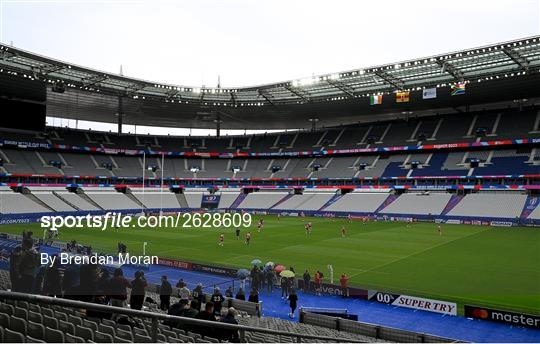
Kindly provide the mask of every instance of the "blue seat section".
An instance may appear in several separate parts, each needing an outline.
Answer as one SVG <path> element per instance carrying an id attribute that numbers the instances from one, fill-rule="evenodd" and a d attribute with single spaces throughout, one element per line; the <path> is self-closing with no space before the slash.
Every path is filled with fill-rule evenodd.
<path id="1" fill-rule="evenodd" d="M 399 166 L 403 164 L 403 162 L 390 162 L 385 169 L 381 177 L 395 177 L 406 176 L 409 170 L 403 168 Z"/>
<path id="2" fill-rule="evenodd" d="M 442 169 L 445 162 L 448 156 L 448 153 L 434 153 L 429 162 L 429 166 L 414 170 L 411 176 L 464 176 L 468 174 L 468 169 L 444 170 Z"/>
<path id="3" fill-rule="evenodd" d="M 493 158 L 490 165 L 484 167 L 480 167 L 475 169 L 473 175 L 506 175 L 529 174 L 540 174 L 540 167 L 538 164 L 537 166 L 531 165 L 524 163 L 528 160 L 528 156 L 516 156 L 512 157 L 501 157 Z"/>

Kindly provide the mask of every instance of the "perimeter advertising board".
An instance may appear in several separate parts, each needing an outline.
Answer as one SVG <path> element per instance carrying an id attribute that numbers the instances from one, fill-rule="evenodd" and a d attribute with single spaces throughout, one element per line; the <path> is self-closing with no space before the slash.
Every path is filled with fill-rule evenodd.
<path id="1" fill-rule="evenodd" d="M 368 299 L 370 300 L 401 307 L 416 309 L 448 315 L 457 315 L 457 304 L 449 302 L 404 295 L 387 293 L 375 291 L 368 291 Z"/>
<path id="2" fill-rule="evenodd" d="M 540 329 L 540 316 L 526 314 L 492 309 L 488 308 L 466 305 L 464 307 L 466 317 L 505 323 L 517 326 L 521 326 L 533 328 Z"/>

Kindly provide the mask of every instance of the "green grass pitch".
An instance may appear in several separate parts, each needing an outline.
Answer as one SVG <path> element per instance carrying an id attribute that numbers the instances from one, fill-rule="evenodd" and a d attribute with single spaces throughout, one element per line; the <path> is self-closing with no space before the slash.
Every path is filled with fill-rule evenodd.
<path id="1" fill-rule="evenodd" d="M 403 222 L 370 222 L 364 225 L 361 221 L 349 222 L 345 219 L 305 218 L 313 223 L 312 235 L 305 235 L 303 219 L 296 217 L 285 217 L 265 216 L 265 226 L 261 233 L 257 232 L 255 224 L 260 217 L 253 216 L 251 246 L 246 246 L 243 241 L 235 239 L 234 229 L 187 229 L 179 228 L 157 229 L 130 229 L 101 231 L 94 229 L 60 229 L 60 240 L 66 241 L 74 239 L 81 243 L 91 245 L 95 251 L 115 253 L 118 240 L 126 243 L 131 254 L 142 254 L 142 242 L 148 242 L 147 254 L 229 266 L 248 268 L 252 259 L 259 258 L 264 262 L 271 261 L 294 267 L 299 274 L 307 268 L 313 273 L 317 269 L 325 272 L 325 279 L 329 276 L 326 266 L 332 263 L 335 277 L 346 272 L 351 278 L 351 285 L 372 289 L 458 302 L 540 314 L 540 230 L 530 228 L 500 228 L 459 225 L 444 225 L 442 237 L 438 234 L 434 223 L 414 223 L 409 229 Z M 0 232 L 19 234 L 25 229 L 32 229 L 37 237 L 41 236 L 42 231 L 38 224 L 25 225 L 5 225 L 0 227 Z M 225 242 L 223 248 L 217 245 L 219 233 L 225 233 Z M 340 229 L 343 224 L 348 232 L 345 238 L 341 238 Z M 247 229 L 242 228 L 242 238 Z"/>

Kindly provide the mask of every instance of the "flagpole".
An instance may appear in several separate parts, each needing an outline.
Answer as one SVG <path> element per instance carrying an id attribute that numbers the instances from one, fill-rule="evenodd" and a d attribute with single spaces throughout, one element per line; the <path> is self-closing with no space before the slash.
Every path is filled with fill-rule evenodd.
<path id="1" fill-rule="evenodd" d="M 143 161 L 142 180 L 142 196 L 141 209 L 141 213 L 144 213 L 144 209 L 145 193 L 145 178 L 146 162 L 146 158 L 145 151 L 143 151 Z"/>
<path id="2" fill-rule="evenodd" d="M 160 215 L 162 215 L 163 207 L 163 195 L 164 177 L 164 153 L 162 153 L 161 172 L 161 179 L 160 198 Z"/>

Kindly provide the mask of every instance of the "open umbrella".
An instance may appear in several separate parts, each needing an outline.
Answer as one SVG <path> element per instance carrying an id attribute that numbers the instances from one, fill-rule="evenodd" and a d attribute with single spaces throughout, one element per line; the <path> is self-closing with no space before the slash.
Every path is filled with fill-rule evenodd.
<path id="1" fill-rule="evenodd" d="M 267 266 L 274 267 L 275 265 L 275 263 L 271 261 L 268 262 L 264 265 Z"/>
<path id="2" fill-rule="evenodd" d="M 247 278 L 250 274 L 250 272 L 246 269 L 239 269 L 236 274 L 238 278 L 243 279 Z"/>
<path id="3" fill-rule="evenodd" d="M 289 270 L 282 270 L 284 271 L 280 272 L 280 276 L 283 277 L 287 278 L 291 278 L 295 277 L 295 273 Z"/>
<path id="4" fill-rule="evenodd" d="M 262 263 L 263 262 L 259 259 L 255 259 L 251 261 L 251 264 L 255 266 L 261 265 Z"/>
<path id="5" fill-rule="evenodd" d="M 279 273 L 285 270 L 286 268 L 286 267 L 282 265 L 278 265 L 274 268 L 274 272 L 275 270 L 278 274 Z"/>

